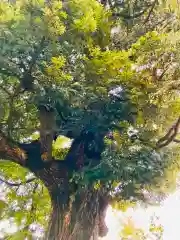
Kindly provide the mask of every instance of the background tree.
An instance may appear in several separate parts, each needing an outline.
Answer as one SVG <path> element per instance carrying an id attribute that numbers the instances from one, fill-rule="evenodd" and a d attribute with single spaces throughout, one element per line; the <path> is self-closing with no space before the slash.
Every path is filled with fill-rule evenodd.
<path id="1" fill-rule="evenodd" d="M 150 224 L 149 229 L 148 231 L 144 231 L 143 227 L 142 229 L 138 227 L 137 227 L 131 218 L 128 218 L 124 224 L 123 223 L 123 227 L 120 233 L 120 236 L 122 240 L 129 239 L 145 240 L 148 239 L 162 239 L 163 235 L 163 227 L 159 224 L 157 223 L 156 219 L 152 219 Z"/>
<path id="2" fill-rule="evenodd" d="M 162 23 L 139 34 L 135 34 L 138 21 L 145 21 L 145 25 L 150 22 L 154 26 L 152 12 L 163 13 L 164 19 L 168 11 L 174 16 L 175 22 L 179 23 L 176 13 L 156 6 L 156 2 L 144 3 L 141 11 L 138 4 L 133 3 L 134 9 L 133 20 L 139 10 L 139 16 L 125 31 L 129 34 L 130 28 L 136 36 L 132 42 L 132 35 L 122 40 L 122 46 L 115 40 L 119 37 L 112 34 L 112 30 L 117 26 L 124 30 L 128 9 L 131 5 L 129 1 L 123 3 L 122 14 L 114 19 L 114 10 L 119 12 L 119 5 L 109 8 L 95 0 L 49 1 L 24 1 L 18 0 L 13 2 L 5 1 L 0 2 L 0 44 L 1 48 L 0 65 L 0 94 L 1 108 L 0 114 L 1 126 L 0 137 L 1 179 L 5 197 L 0 201 L 3 209 L 1 215 L 2 219 L 11 217 L 18 226 L 18 232 L 12 237 L 20 239 L 32 238 L 37 230 L 37 224 L 44 225 L 50 215 L 46 239 L 95 239 L 108 233 L 104 218 L 108 204 L 134 204 L 138 201 L 148 202 L 145 192 L 154 192 L 163 194 L 167 192 L 166 177 L 179 170 L 178 160 L 179 108 L 179 29 L 169 24 L 162 32 Z"/>

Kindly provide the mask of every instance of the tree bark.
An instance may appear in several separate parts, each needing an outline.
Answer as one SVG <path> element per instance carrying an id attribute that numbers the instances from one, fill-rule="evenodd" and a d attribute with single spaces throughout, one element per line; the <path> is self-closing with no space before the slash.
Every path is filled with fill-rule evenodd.
<path id="1" fill-rule="evenodd" d="M 52 169 L 46 169 L 39 173 L 39 176 L 46 186 L 48 188 L 51 199 L 52 207 L 52 212 L 50 218 L 49 225 L 46 236 L 45 235 L 45 240 L 97 240 L 99 236 L 105 236 L 107 233 L 107 228 L 105 224 L 105 218 L 106 212 L 108 205 L 108 198 L 100 191 L 96 191 L 92 188 L 88 187 L 81 192 L 76 192 L 70 184 L 68 180 L 68 175 L 60 173 L 60 171 L 56 171 Z"/>
<path id="2" fill-rule="evenodd" d="M 69 206 L 68 208 L 60 202 L 52 201 L 52 211 L 51 218 L 49 224 L 49 228 L 45 239 L 48 240 L 97 240 L 100 233 L 101 235 L 104 228 L 105 230 L 104 236 L 107 232 L 107 228 L 104 220 L 105 214 L 100 212 L 99 197 L 99 192 L 87 191 L 80 195 L 76 196 L 76 198 L 73 202 L 69 201 Z M 104 212 L 107 211 L 105 207 Z M 101 232 L 100 230 L 101 227 Z"/>

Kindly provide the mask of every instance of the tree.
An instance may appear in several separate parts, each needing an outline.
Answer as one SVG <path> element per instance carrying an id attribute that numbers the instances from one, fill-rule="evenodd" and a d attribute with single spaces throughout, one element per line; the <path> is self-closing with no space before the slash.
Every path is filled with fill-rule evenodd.
<path id="1" fill-rule="evenodd" d="M 145 240 L 148 239 L 162 239 L 163 237 L 163 228 L 161 224 L 158 224 L 157 220 L 156 219 L 152 219 L 149 227 L 149 231 L 143 231 L 145 230 L 140 228 L 136 226 L 135 225 L 135 224 L 131 218 L 130 216 L 123 225 L 122 232 L 121 230 L 120 235 L 122 240 L 129 239 Z"/>
<path id="2" fill-rule="evenodd" d="M 140 200 L 146 201 L 144 191 L 162 191 L 169 169 L 178 169 L 178 165 L 174 165 L 178 158 L 178 130 L 175 135 L 165 146 L 164 150 L 158 141 L 167 132 L 167 128 L 178 118 L 180 108 L 178 91 L 179 85 L 179 69 L 178 65 L 179 51 L 179 30 L 172 34 L 177 38 L 172 42 L 171 32 L 163 33 L 156 31 L 149 31 L 142 36 L 133 44 L 127 44 L 127 50 L 114 46 L 111 31 L 117 22 L 112 17 L 112 11 L 95 0 L 49 1 L 3 1 L 0 5 L 0 12 L 1 35 L 0 42 L 1 47 L 0 90 L 1 112 L 0 150 L 2 182 L 11 187 L 8 191 L 4 190 L 6 195 L 7 205 L 3 199 L 4 217 L 13 216 L 19 226 L 18 239 L 31 238 L 33 233 L 32 224 L 47 222 L 48 213 L 51 212 L 46 239 L 79 239 L 88 240 L 93 236 L 96 240 L 98 235 L 103 236 L 108 232 L 104 219 L 108 204 L 112 204 L 123 201 L 134 203 Z M 64 149 L 63 142 L 65 137 L 73 142 Z M 179 129 L 179 124 L 175 124 L 174 130 Z M 23 216 L 19 207 L 24 206 Z M 51 208 L 48 201 L 49 197 L 51 201 Z M 19 186 L 23 187 L 19 193 Z M 167 112 L 167 107 L 172 110 Z M 159 182 L 161 186 L 157 189 Z"/>

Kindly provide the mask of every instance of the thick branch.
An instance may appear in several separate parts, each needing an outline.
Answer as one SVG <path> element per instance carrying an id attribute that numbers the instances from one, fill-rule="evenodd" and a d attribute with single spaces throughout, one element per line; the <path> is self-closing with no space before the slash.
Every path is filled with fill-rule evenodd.
<path id="1" fill-rule="evenodd" d="M 25 166 L 26 155 L 24 151 L 18 147 L 18 143 L 17 143 L 13 140 L 5 135 L 1 130 L 0 133 L 0 159 L 13 161 L 13 162 L 17 163 L 22 166 Z"/>

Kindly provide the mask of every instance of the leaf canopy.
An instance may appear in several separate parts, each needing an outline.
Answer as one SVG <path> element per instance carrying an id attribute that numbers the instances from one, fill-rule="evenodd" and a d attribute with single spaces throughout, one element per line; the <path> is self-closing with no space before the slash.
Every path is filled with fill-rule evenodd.
<path id="1" fill-rule="evenodd" d="M 175 10 L 163 7 L 160 3 L 152 9 L 152 15 L 147 17 L 152 5 L 152 1 L 134 1 L 130 9 L 129 1 L 121 1 L 123 5 L 104 6 L 95 0 L 47 1 L 43 0 L 33 1 L 15 0 L 17 1 L 1 1 L 0 7 L 0 124 L 2 132 L 13 139 L 20 142 L 37 139 L 40 125 L 37 106 L 40 102 L 53 108 L 58 102 L 61 113 L 69 120 L 65 123 L 57 112 L 56 117 L 60 137 L 53 144 L 53 156 L 58 160 L 63 160 L 68 150 L 68 145 L 64 150 L 65 140 L 64 131 L 75 131 L 80 132 L 85 127 L 95 132 L 112 131 L 115 141 L 105 140 L 106 146 L 101 163 L 93 169 L 85 168 L 71 179 L 81 186 L 92 184 L 98 189 L 104 186 L 112 193 L 114 206 L 125 209 L 140 200 L 147 201 L 143 191 L 165 194 L 174 188 L 177 174 L 179 170 L 179 145 L 174 143 L 161 150 L 155 149 L 156 141 L 166 133 L 169 128 L 179 116 L 180 106 L 179 89 L 180 85 L 179 74 L 180 55 L 179 48 L 180 43 L 179 18 Z M 10 187 L 3 182 L 1 187 L 6 200 L 0 198 L 1 219 L 13 218 L 19 230 L 12 239 L 23 239 L 34 234 L 31 228 L 34 223 L 42 226 L 46 223 L 50 212 L 50 202 L 47 190 L 38 179 L 32 182 L 25 184 L 31 173 L 16 164 L 4 160 L 0 161 L 0 173 L 3 179 L 10 181 L 19 181 L 22 185 Z M 129 136 L 135 131 L 139 137 L 133 141 Z M 161 20 L 157 25 L 157 17 Z M 143 6 L 138 5 L 143 2 Z"/>

